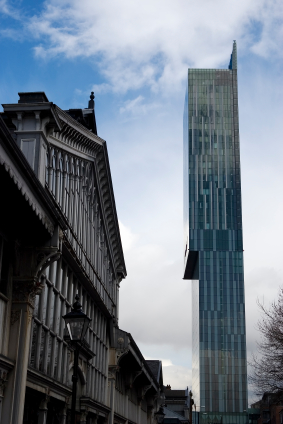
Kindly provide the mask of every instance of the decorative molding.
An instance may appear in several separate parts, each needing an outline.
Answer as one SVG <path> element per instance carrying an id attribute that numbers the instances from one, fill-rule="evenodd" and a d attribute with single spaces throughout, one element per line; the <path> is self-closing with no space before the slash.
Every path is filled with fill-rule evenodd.
<path id="1" fill-rule="evenodd" d="M 52 250 L 51 253 L 47 254 L 51 250 L 49 247 L 46 253 L 45 249 L 44 251 L 43 249 L 38 256 L 38 260 L 39 262 L 36 269 L 35 274 L 35 276 L 38 280 L 39 281 L 45 269 L 51 265 L 54 262 L 59 260 L 61 256 L 61 251 L 60 253 L 56 247 L 56 250 Z"/>
<path id="2" fill-rule="evenodd" d="M 80 413 L 81 417 L 80 415 L 80 423 L 85 424 L 87 421 L 88 414 L 88 410 L 81 410 Z"/>
<path id="3" fill-rule="evenodd" d="M 39 410 L 45 411 L 43 410 L 48 410 L 48 408 L 47 404 L 48 404 L 50 400 L 50 396 L 49 395 L 45 395 L 42 399 L 40 403 Z"/>
<path id="4" fill-rule="evenodd" d="M 132 389 L 134 381 L 142 374 L 143 370 L 141 368 L 141 370 L 134 372 L 131 373 L 126 375 L 126 386 L 128 389 Z"/>
<path id="5" fill-rule="evenodd" d="M 118 364 L 122 358 L 123 357 L 129 353 L 129 349 L 127 348 L 125 349 L 117 349 L 115 350 L 116 358 L 116 363 Z"/>
<path id="6" fill-rule="evenodd" d="M 70 142 L 65 144 L 70 144 L 72 143 L 77 150 L 81 150 L 83 152 L 93 152 L 97 150 L 105 141 L 74 119 L 67 113 L 61 109 L 56 105 L 56 111 L 60 119 L 63 123 L 61 132 L 56 134 L 62 134 L 62 138 L 65 136 Z M 77 142 L 80 137 L 80 143 Z"/>
<path id="7" fill-rule="evenodd" d="M 132 385 L 134 382 L 137 378 L 138 377 L 142 374 L 143 370 L 143 369 L 140 370 L 132 373 L 133 378 L 132 376 Z"/>
<path id="8" fill-rule="evenodd" d="M 30 310 L 27 311 L 28 315 L 28 325 L 31 321 L 33 316 L 33 312 Z"/>
<path id="9" fill-rule="evenodd" d="M 12 299 L 14 303 L 21 303 L 25 302 L 30 304 L 33 308 L 34 307 L 35 297 L 38 293 L 39 295 L 41 291 L 44 286 L 43 283 L 35 281 L 14 281 L 13 286 L 13 294 Z"/>
<path id="10" fill-rule="evenodd" d="M 115 380 L 116 378 L 116 373 L 120 371 L 120 367 L 116 365 L 109 365 L 108 368 L 108 380 Z"/>
<path id="11" fill-rule="evenodd" d="M 41 292 L 45 285 L 43 281 L 43 273 L 46 268 L 61 257 L 61 253 L 57 247 L 52 247 L 28 248 L 24 246 L 22 247 L 18 241 L 16 241 L 14 247 L 13 268 L 14 266 L 13 288 L 12 301 L 15 303 L 21 303 L 26 302 L 30 304 L 30 306 L 34 307 L 35 296 Z M 31 318 L 29 316 L 29 323 Z"/>
<path id="12" fill-rule="evenodd" d="M 140 390 L 139 397 L 142 399 L 144 399 L 144 397 L 146 393 L 152 386 L 150 383 L 149 385 L 143 386 Z"/>

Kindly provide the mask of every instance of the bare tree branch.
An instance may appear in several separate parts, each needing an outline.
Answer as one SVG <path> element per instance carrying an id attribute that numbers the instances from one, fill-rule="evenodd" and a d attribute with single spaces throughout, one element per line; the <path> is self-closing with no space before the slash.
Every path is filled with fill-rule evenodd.
<path id="1" fill-rule="evenodd" d="M 250 364 L 253 370 L 251 375 L 249 376 L 249 380 L 253 386 L 257 395 L 261 395 L 266 392 L 275 393 L 283 390 L 283 288 L 280 289 L 277 301 L 272 303 L 268 310 L 263 304 L 258 301 L 258 305 L 262 313 L 262 319 L 258 323 L 258 328 L 261 334 L 261 340 L 257 343 L 258 347 L 258 355 L 254 355 Z"/>

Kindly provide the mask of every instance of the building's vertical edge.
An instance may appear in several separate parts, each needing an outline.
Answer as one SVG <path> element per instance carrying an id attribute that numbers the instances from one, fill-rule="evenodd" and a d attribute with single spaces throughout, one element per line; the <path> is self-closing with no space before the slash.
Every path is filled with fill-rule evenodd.
<path id="1" fill-rule="evenodd" d="M 237 70 L 237 45 L 235 40 L 234 39 L 233 45 L 232 62 L 232 68 L 233 70 Z"/>

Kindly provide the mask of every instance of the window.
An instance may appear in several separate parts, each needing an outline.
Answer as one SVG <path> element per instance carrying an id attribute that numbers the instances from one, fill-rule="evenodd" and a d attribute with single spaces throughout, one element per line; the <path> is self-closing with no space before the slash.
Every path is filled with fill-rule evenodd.
<path id="1" fill-rule="evenodd" d="M 27 160 L 32 168 L 33 170 L 34 168 L 35 151 L 35 147 L 36 139 L 22 139 L 21 142 L 21 149 Z"/>

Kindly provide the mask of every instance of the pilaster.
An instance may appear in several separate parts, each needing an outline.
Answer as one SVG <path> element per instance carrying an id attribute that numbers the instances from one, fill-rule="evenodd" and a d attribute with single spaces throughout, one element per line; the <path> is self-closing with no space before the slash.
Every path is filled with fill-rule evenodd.
<path id="1" fill-rule="evenodd" d="M 47 405 L 50 399 L 50 397 L 49 396 L 45 396 L 42 400 L 39 407 L 38 424 L 46 424 L 47 422 L 47 417 L 48 407 Z"/>
<path id="2" fill-rule="evenodd" d="M 114 411 L 115 405 L 115 390 L 116 372 L 120 371 L 119 370 L 119 366 L 115 365 L 109 365 L 108 370 L 108 383 L 110 390 L 110 411 L 108 424 L 114 424 L 114 417 L 115 409 Z"/>

